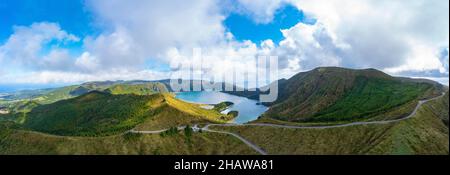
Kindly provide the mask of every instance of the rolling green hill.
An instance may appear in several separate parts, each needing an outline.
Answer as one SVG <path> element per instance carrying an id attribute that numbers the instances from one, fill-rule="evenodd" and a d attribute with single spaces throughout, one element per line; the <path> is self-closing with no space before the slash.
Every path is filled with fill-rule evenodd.
<path id="1" fill-rule="evenodd" d="M 227 102 L 222 102 L 218 104 L 214 105 L 213 110 L 215 110 L 219 112 L 221 112 L 225 110 L 231 106 L 235 104 L 232 102 L 225 101 Z"/>
<path id="2" fill-rule="evenodd" d="M 188 143 L 186 140 L 186 136 L 181 133 L 168 137 L 163 137 L 158 134 L 124 134 L 105 137 L 75 137 L 69 136 L 63 137 L 28 131 L 25 131 L 3 126 L 0 124 L 0 155 L 93 155 L 192 155 L 207 155 L 211 154 L 218 155 L 228 154 L 233 155 L 240 154 L 258 154 L 239 140 L 231 136 L 213 133 L 194 133 L 190 138 Z"/>
<path id="3" fill-rule="evenodd" d="M 167 88 L 163 83 L 143 81 L 106 81 L 104 82 L 94 82 L 84 83 L 80 85 L 65 86 L 65 87 L 51 89 L 19 91 L 5 96 L 3 100 L 0 101 L 0 106 L 8 107 L 13 113 L 18 113 L 25 112 L 22 110 L 15 110 L 25 103 L 32 101 L 38 105 L 46 104 L 50 104 L 61 100 L 65 100 L 83 95 L 92 91 L 102 91 L 117 95 L 122 94 L 149 95 L 156 93 L 163 93 L 168 92 Z"/>
<path id="4" fill-rule="evenodd" d="M 113 95 L 105 92 L 93 91 L 87 94 L 74 98 L 36 107 L 30 112 L 26 114 L 26 120 L 24 123 L 24 127 L 31 130 L 59 135 L 78 136 L 98 136 L 122 133 L 139 125 L 144 126 L 148 125 L 153 126 L 157 126 L 163 129 L 174 126 L 189 124 L 196 122 L 210 122 L 217 123 L 226 122 L 227 118 L 223 115 L 216 111 L 203 109 L 199 105 L 187 103 L 176 99 L 171 94 L 135 95 L 131 94 L 125 95 Z"/>
<path id="5" fill-rule="evenodd" d="M 177 99 L 170 92 L 169 79 L 156 82 L 142 81 L 111 81 L 86 83 L 79 85 L 16 94 L 0 103 L 12 112 L 0 115 L 0 154 L 234 154 L 255 154 L 255 152 L 234 137 L 213 133 L 204 132 L 194 133 L 188 142 L 182 132 L 167 136 L 155 135 L 130 134 L 128 130 L 151 131 L 188 125 L 212 123 L 225 123 L 237 116 L 237 111 L 233 111 L 228 115 L 219 113 L 232 104 L 228 102 L 220 103 L 210 110 L 204 108 L 199 104 L 188 103 Z M 374 69 L 357 70 L 331 67 L 327 67 L 297 74 L 289 79 L 279 80 L 279 99 L 272 103 L 266 103 L 270 108 L 256 123 L 274 123 L 290 125 L 317 125 L 346 123 L 356 121 L 374 121 L 398 119 L 411 113 L 419 100 L 439 95 L 445 88 L 434 81 L 393 77 Z M 212 126 L 211 129 L 224 130 L 237 133 L 272 154 L 448 154 L 448 115 L 449 107 L 448 92 L 445 97 L 424 104 L 413 118 L 395 123 L 375 125 L 361 125 L 338 128 L 318 129 L 293 129 L 262 126 L 230 126 L 226 127 Z M 255 99 L 261 93 L 257 90 L 253 92 L 227 92 Z"/>
<path id="6" fill-rule="evenodd" d="M 200 104 L 193 104 L 178 100 L 171 94 L 136 95 L 132 94 L 118 95 L 97 91 L 93 91 L 78 97 L 45 105 L 40 105 L 27 114 L 24 124 L 13 122 L 0 122 L 0 154 L 147 154 L 256 154 L 256 152 L 234 137 L 222 134 L 210 133 L 194 133 L 188 138 L 182 132 L 168 136 L 162 136 L 158 134 L 133 134 L 125 132 L 131 129 L 142 130 L 158 130 L 172 127 L 190 125 L 201 123 L 226 123 L 226 116 L 214 110 L 203 109 Z"/>
<path id="7" fill-rule="evenodd" d="M 262 126 L 246 126 L 224 127 L 215 126 L 211 129 L 230 131 L 240 135 L 252 142 L 260 146 L 270 154 L 329 155 L 359 155 L 364 154 L 387 155 L 431 155 L 449 155 L 449 142 L 448 115 L 449 109 L 447 92 L 446 96 L 435 101 L 431 101 L 423 105 L 417 112 L 413 118 L 395 123 L 372 125 L 360 125 L 337 128 L 319 129 L 297 129 L 281 128 Z"/>
<path id="8" fill-rule="evenodd" d="M 164 84 L 160 83 L 147 83 L 143 84 L 139 84 L 135 85 L 123 84 L 114 85 L 106 89 L 105 92 L 108 92 L 112 94 L 126 94 L 145 95 L 150 95 L 156 93 L 164 93 L 168 92 L 168 90 Z"/>
<path id="9" fill-rule="evenodd" d="M 163 93 L 168 91 L 164 84 L 160 83 L 146 82 L 135 83 L 131 81 L 130 82 L 124 81 L 106 81 L 104 82 L 94 82 L 86 83 L 79 85 L 70 86 L 59 88 L 54 89 L 36 97 L 35 100 L 43 104 L 47 104 L 52 103 L 57 101 L 71 98 L 79 96 L 88 93 L 92 91 L 102 91 L 107 92 L 113 94 L 127 94 L 146 95 L 150 95 L 156 93 Z"/>
<path id="10" fill-rule="evenodd" d="M 181 126 L 198 124 L 207 123 L 225 123 L 234 118 L 231 116 L 222 114 L 217 111 L 204 109 L 200 105 L 196 104 L 189 103 L 176 99 L 173 95 L 169 94 L 164 94 L 165 99 L 164 103 L 157 109 L 158 111 L 154 117 L 149 118 L 145 121 L 137 126 L 136 127 L 137 130 L 155 130 L 166 129 L 175 126 Z"/>
<path id="11" fill-rule="evenodd" d="M 147 116 L 151 115 L 152 109 L 150 104 L 157 103 L 163 99 L 162 95 L 147 96 L 125 95 L 118 95 L 116 96 L 106 93 L 94 91 L 76 98 L 61 101 L 48 105 L 44 105 L 34 108 L 31 112 L 27 114 L 27 119 L 24 124 L 25 127 L 33 130 L 61 135 L 88 135 L 107 134 L 123 132 L 130 129 L 144 120 Z"/>
<path id="12" fill-rule="evenodd" d="M 374 69 L 357 70 L 333 67 L 323 67 L 307 72 L 300 73 L 287 80 L 279 80 L 279 91 L 278 99 L 272 103 L 266 103 L 270 108 L 263 116 L 263 117 L 292 122 L 344 122 L 365 120 L 369 120 L 373 118 L 383 118 L 381 115 L 388 113 L 395 113 L 393 116 L 397 118 L 408 114 L 413 110 L 418 100 L 429 97 L 439 95 L 442 91 L 442 86 L 430 81 L 422 81 L 410 79 L 393 77 Z M 254 98 L 258 98 L 258 91 L 256 92 L 240 92 L 238 95 Z"/>

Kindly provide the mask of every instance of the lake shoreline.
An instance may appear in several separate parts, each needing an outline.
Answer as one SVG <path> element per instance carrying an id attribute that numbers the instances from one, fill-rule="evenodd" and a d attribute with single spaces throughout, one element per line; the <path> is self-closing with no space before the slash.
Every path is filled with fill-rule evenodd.
<path id="1" fill-rule="evenodd" d="M 198 91 L 196 92 L 178 92 L 174 94 L 176 98 L 184 101 L 201 105 L 213 105 L 228 101 L 234 103 L 226 110 L 233 111 L 238 111 L 238 116 L 234 119 L 234 123 L 241 124 L 256 120 L 260 116 L 269 108 L 263 105 L 259 105 L 259 102 L 255 100 L 249 99 L 245 97 L 238 96 L 226 93 L 214 91 Z"/>

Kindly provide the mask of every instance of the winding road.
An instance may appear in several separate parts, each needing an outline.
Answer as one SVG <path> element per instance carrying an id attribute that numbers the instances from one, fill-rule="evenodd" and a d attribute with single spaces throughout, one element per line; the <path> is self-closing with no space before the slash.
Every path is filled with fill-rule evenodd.
<path id="1" fill-rule="evenodd" d="M 299 126 L 285 125 L 273 124 L 263 123 L 243 124 L 210 124 L 206 126 L 206 128 L 210 126 L 260 126 L 277 127 L 281 128 L 300 129 L 323 129 L 336 128 L 353 126 L 362 125 L 370 125 L 385 124 L 389 124 L 398 122 L 406 120 L 411 118 L 416 115 L 417 112 L 420 107 L 424 104 L 430 101 L 436 100 L 444 96 L 445 94 L 444 92 L 442 95 L 432 98 L 424 100 L 419 101 L 412 113 L 405 117 L 399 119 L 391 120 L 380 121 L 364 122 L 355 122 L 351 123 L 334 125 L 320 126 Z"/>
<path id="2" fill-rule="evenodd" d="M 209 129 L 210 126 L 221 126 L 225 127 L 230 126 L 258 126 L 275 127 L 279 128 L 300 129 L 322 129 L 337 128 L 353 126 L 362 125 L 370 125 L 389 124 L 398 122 L 406 120 L 411 118 L 415 116 L 420 107 L 424 104 L 430 101 L 436 100 L 444 96 L 445 94 L 444 92 L 442 95 L 432 98 L 424 100 L 420 100 L 415 108 L 411 114 L 405 117 L 399 119 L 382 121 L 362 122 L 356 122 L 344 124 L 337 125 L 321 126 L 297 126 L 287 125 L 269 124 L 265 123 L 243 124 L 208 124 L 202 128 L 199 128 L 197 124 L 192 127 L 195 132 L 200 130 L 208 132 L 225 134 L 233 136 L 237 138 L 253 149 L 259 153 L 263 155 L 267 155 L 267 153 L 261 148 L 255 144 L 247 140 L 241 136 L 231 132 L 222 131 L 218 131 Z M 158 134 L 167 131 L 168 129 L 163 130 L 149 131 L 139 131 L 131 130 L 130 132 L 134 133 L 149 134 Z M 187 126 L 181 126 L 177 129 L 182 130 Z"/>
<path id="3" fill-rule="evenodd" d="M 233 136 L 237 138 L 256 151 L 262 155 L 267 155 L 267 153 L 261 148 L 242 137 L 234 133 L 222 131 L 217 131 L 208 129 L 209 125 L 204 126 L 206 127 L 200 128 L 197 126 L 199 125 L 195 125 L 191 128 L 196 132 L 201 130 L 207 132 L 216 133 L 225 134 Z M 164 130 L 146 131 L 142 131 L 130 130 L 129 132 L 133 133 L 146 134 L 160 134 L 170 129 L 162 129 Z M 182 130 L 186 128 L 186 126 L 182 126 L 178 127 L 178 130 Z"/>
<path id="4" fill-rule="evenodd" d="M 207 132 L 218 133 L 225 134 L 233 136 L 237 138 L 256 151 L 262 155 L 267 155 L 267 152 L 266 152 L 261 148 L 255 144 L 247 140 L 241 136 L 237 134 L 230 132 L 223 131 L 219 131 L 211 130 L 207 128 L 208 125 L 203 128 L 202 129 L 202 130 Z"/>

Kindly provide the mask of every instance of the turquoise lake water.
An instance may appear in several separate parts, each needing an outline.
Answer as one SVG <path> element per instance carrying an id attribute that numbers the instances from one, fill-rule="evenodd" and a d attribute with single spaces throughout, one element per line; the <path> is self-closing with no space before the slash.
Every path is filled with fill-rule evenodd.
<path id="1" fill-rule="evenodd" d="M 234 103 L 234 105 L 228 109 L 231 111 L 239 111 L 239 116 L 233 121 L 240 124 L 255 120 L 262 114 L 267 110 L 267 107 L 262 105 L 257 105 L 258 101 L 249 99 L 242 97 L 232 95 L 220 92 L 207 92 L 204 91 L 200 92 L 181 92 L 176 94 L 176 98 L 189 102 L 205 104 L 217 104 L 221 102 L 229 101 Z"/>

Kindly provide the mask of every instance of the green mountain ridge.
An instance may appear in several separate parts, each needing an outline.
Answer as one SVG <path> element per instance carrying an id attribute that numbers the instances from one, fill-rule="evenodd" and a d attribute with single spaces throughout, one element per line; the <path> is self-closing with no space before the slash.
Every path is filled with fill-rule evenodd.
<path id="1" fill-rule="evenodd" d="M 163 94 L 159 93 L 150 95 L 142 95 L 128 94 L 116 95 L 101 91 L 92 91 L 88 93 L 71 99 L 59 101 L 51 104 L 38 106 L 34 108 L 26 114 L 26 119 L 23 125 L 26 129 L 59 135 L 76 136 L 97 136 L 117 134 L 125 132 L 134 128 L 139 125 L 155 125 L 162 129 L 188 123 L 200 122 L 207 123 L 222 123 L 228 121 L 227 117 L 216 111 L 203 109 L 197 105 L 184 102 L 176 99 L 169 94 Z M 177 114 L 175 118 L 166 112 L 168 111 Z M 174 121 L 166 121 L 171 117 Z"/>
<path id="2" fill-rule="evenodd" d="M 152 107 L 147 103 L 156 103 L 162 99 L 161 95 L 147 96 L 125 95 L 113 95 L 106 93 L 97 91 L 93 91 L 84 95 L 74 98 L 36 107 L 31 112 L 27 113 L 27 118 L 23 127 L 33 130 L 60 135 L 94 135 L 108 133 L 119 133 L 130 129 L 144 120 L 146 116 L 152 115 Z"/>
<path id="3" fill-rule="evenodd" d="M 445 96 L 436 100 L 427 102 L 419 108 L 415 116 L 407 120 L 385 124 L 360 125 L 323 129 L 297 129 L 255 126 L 212 127 L 214 129 L 228 131 L 241 135 L 266 150 L 269 154 L 284 155 L 357 155 L 449 155 L 449 143 L 448 116 L 449 108 L 448 95 L 448 91 Z"/>
<path id="4" fill-rule="evenodd" d="M 396 77 L 391 76 L 375 69 L 364 69 L 360 70 L 332 67 L 322 67 L 306 72 L 300 73 L 287 80 L 279 80 L 278 99 L 274 102 L 264 104 L 270 107 L 263 117 L 292 122 L 327 122 L 367 120 L 374 117 L 390 112 L 394 113 L 394 110 L 403 111 L 403 113 L 395 112 L 397 117 L 405 115 L 413 109 L 403 109 L 404 108 L 411 108 L 411 103 L 416 102 L 420 99 L 439 95 L 443 90 L 443 86 L 437 83 L 430 81 Z M 259 94 L 263 93 L 259 89 L 253 92 L 249 91 L 230 93 L 254 99 L 258 98 Z"/>
<path id="5" fill-rule="evenodd" d="M 143 84 L 135 84 L 137 85 L 122 84 L 114 85 L 108 88 L 104 91 L 113 94 L 126 94 L 145 95 L 149 95 L 157 93 L 164 93 L 169 92 L 167 88 L 164 84 L 160 83 L 147 83 Z"/>
<path id="6" fill-rule="evenodd" d="M 207 110 L 200 104 L 189 103 L 176 99 L 170 87 L 170 80 L 146 81 L 127 81 L 88 82 L 83 84 L 48 90 L 40 90 L 35 94 L 27 92 L 26 96 L 30 98 L 12 100 L 7 107 L 14 112 L 7 115 L 0 115 L 0 154 L 234 154 L 255 154 L 255 151 L 234 137 L 223 134 L 204 132 L 197 132 L 189 136 L 179 133 L 169 136 L 154 134 L 132 134 L 129 130 L 154 131 L 180 126 L 211 123 L 226 123 L 233 119 L 233 115 L 220 114 L 220 111 L 231 103 L 224 102 L 217 105 L 215 110 Z M 415 107 L 418 101 L 439 95 L 448 88 L 429 80 L 393 77 L 374 69 L 359 70 L 330 67 L 300 73 L 289 79 L 279 80 L 279 97 L 276 102 L 265 104 L 271 107 L 258 121 L 278 121 L 290 124 L 320 124 L 338 122 L 393 120 L 409 114 Z M 396 123 L 376 125 L 363 125 L 326 129 L 296 129 L 256 126 L 247 126 L 213 127 L 211 128 L 233 132 L 247 139 L 272 154 L 448 154 L 448 91 L 443 98 L 424 104 L 413 118 Z M 255 99 L 261 92 L 257 88 L 255 92 L 226 92 Z M 197 83 L 201 81 L 190 80 Z"/>

